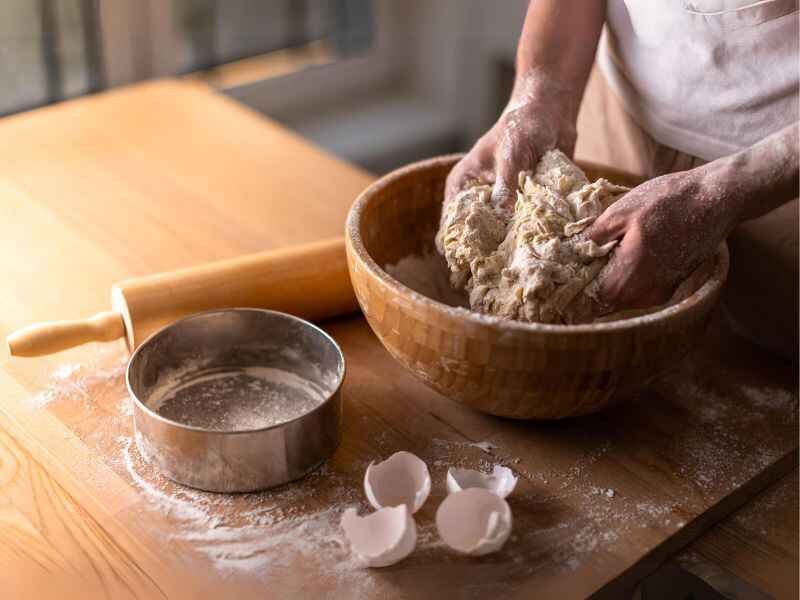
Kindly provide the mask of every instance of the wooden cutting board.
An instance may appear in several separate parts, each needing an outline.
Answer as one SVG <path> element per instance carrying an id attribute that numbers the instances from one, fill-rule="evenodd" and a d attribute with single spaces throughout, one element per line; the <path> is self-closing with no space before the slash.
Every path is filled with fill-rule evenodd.
<path id="1" fill-rule="evenodd" d="M 381 347 L 360 317 L 323 324 L 342 346 L 347 358 L 344 441 L 329 465 L 300 482 L 259 494 L 228 496 L 191 491 L 166 481 L 142 462 L 131 442 L 131 423 L 122 378 L 126 355 L 122 344 L 93 345 L 34 361 L 0 356 L 0 426 L 9 455 L 0 455 L 0 548 L 0 565 L 23 565 L 9 584 L 80 579 L 84 595 L 170 597 L 211 595 L 216 588 L 264 597 L 335 595 L 345 597 L 584 597 L 604 588 L 607 594 L 652 570 L 663 559 L 797 464 L 797 372 L 737 339 L 716 321 L 702 347 L 671 374 L 630 403 L 602 415 L 557 423 L 523 423 L 484 416 L 446 400 L 407 375 Z M 6 292 L 0 298 L 0 336 L 25 323 L 54 317 L 75 318 L 106 308 L 109 285 L 122 278 L 340 234 L 349 203 L 371 179 L 264 119 L 199 85 L 162 81 L 85 99 L 0 121 L 0 267 Z M 357 569 L 337 526 L 344 506 L 366 506 L 360 484 L 366 464 L 402 448 L 417 453 L 431 468 L 435 488 L 418 518 L 420 545 L 411 558 L 387 570 Z M 515 521 L 514 535 L 502 552 L 479 560 L 455 556 L 440 544 L 432 521 L 449 464 L 484 469 L 495 463 L 507 464 L 523 477 L 510 502 Z M 26 456 L 45 468 L 90 519 L 73 518 Z M 51 548 L 41 530 L 69 541 L 70 553 Z"/>

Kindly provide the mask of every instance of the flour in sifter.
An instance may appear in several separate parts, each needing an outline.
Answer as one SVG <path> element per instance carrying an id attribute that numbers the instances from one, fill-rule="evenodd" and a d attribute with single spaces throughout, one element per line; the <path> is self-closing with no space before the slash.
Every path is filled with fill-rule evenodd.
<path id="1" fill-rule="evenodd" d="M 265 428 L 289 421 L 311 411 L 325 401 L 325 391 L 316 384 L 289 371 L 267 367 L 245 367 L 235 369 L 198 371 L 181 378 L 168 378 L 166 383 L 155 388 L 147 400 L 147 404 L 167 419 L 190 426 L 219 431 L 238 431 Z"/>

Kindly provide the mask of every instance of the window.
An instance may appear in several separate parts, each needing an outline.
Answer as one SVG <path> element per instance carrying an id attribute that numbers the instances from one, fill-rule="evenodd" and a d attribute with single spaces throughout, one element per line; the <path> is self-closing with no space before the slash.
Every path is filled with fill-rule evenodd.
<path id="1" fill-rule="evenodd" d="M 97 25 L 97 8 L 93 0 L 4 0 L 0 5 L 0 114 L 17 111 L 100 89 L 104 86 Z"/>
<path id="2" fill-rule="evenodd" d="M 7 114 L 113 86 L 157 76 L 181 74 L 203 70 L 288 48 L 300 48 L 323 41 L 331 54 L 348 56 L 367 50 L 373 43 L 372 0 L 1 0 L 0 5 L 0 114 Z"/>

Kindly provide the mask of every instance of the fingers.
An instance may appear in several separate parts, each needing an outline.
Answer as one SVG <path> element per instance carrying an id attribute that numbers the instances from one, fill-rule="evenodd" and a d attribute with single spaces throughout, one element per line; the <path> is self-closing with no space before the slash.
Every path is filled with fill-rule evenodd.
<path id="1" fill-rule="evenodd" d="M 585 237 L 600 245 L 622 238 L 625 233 L 627 222 L 627 211 L 624 206 L 618 203 L 605 210 L 584 232 Z"/>
<path id="2" fill-rule="evenodd" d="M 612 254 L 609 261 L 596 278 L 596 296 L 603 313 L 609 313 L 623 309 L 621 296 L 630 272 L 630 262 L 627 256 L 627 250 L 624 239 Z"/>
<path id="3" fill-rule="evenodd" d="M 630 225 L 633 216 L 637 214 L 654 196 L 652 189 L 652 182 L 658 180 L 651 180 L 632 189 L 603 212 L 584 232 L 585 236 L 600 245 L 616 240 L 621 239 Z"/>
<path id="4" fill-rule="evenodd" d="M 445 202 L 447 203 L 472 182 L 479 180 L 485 180 L 488 173 L 491 173 L 493 165 L 485 160 L 482 155 L 471 152 L 455 165 L 446 179 L 445 190 Z"/>
<path id="5" fill-rule="evenodd" d="M 446 180 L 445 189 L 445 203 L 450 202 L 464 186 L 467 174 L 462 164 L 464 160 L 463 160 L 456 164 L 450 172 Z"/>
<path id="6" fill-rule="evenodd" d="M 449 201 L 474 180 L 478 180 L 493 184 L 492 201 L 495 206 L 512 210 L 516 199 L 519 172 L 535 168 L 538 159 L 536 155 L 534 135 L 526 125 L 515 117 L 504 115 L 475 145 L 472 149 L 453 169 L 447 179 L 445 191 L 445 202 Z"/>
<path id="7" fill-rule="evenodd" d="M 631 228 L 626 231 L 622 241 L 612 255 L 608 263 L 598 276 L 596 294 L 604 313 L 630 309 L 648 308 L 662 304 L 669 300 L 672 286 L 666 284 L 659 275 L 658 263 L 653 264 L 643 247 L 641 233 L 637 228 Z"/>
<path id="8" fill-rule="evenodd" d="M 473 161 L 466 158 L 461 162 L 457 164 L 448 176 L 445 188 L 445 202 L 448 202 L 474 181 L 491 182 L 493 186 L 491 198 L 493 205 L 508 210 L 512 210 L 516 199 L 517 179 L 519 171 L 516 166 L 506 163 L 496 163 L 488 165 L 477 164 Z M 496 169 L 493 164 L 497 164 Z"/>

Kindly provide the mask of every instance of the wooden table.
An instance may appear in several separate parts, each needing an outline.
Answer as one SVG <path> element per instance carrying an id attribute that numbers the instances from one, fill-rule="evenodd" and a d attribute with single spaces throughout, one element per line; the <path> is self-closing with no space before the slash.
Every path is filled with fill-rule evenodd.
<path id="1" fill-rule="evenodd" d="M 796 597 L 797 549 L 797 374 L 715 326 L 706 345 L 681 370 L 653 388 L 643 400 L 598 417 L 561 424 L 528 425 L 481 416 L 438 396 L 400 370 L 357 316 L 325 324 L 344 348 L 350 367 L 345 393 L 345 441 L 329 465 L 300 483 L 265 494 L 227 497 L 186 491 L 160 478 L 135 454 L 122 381 L 125 353 L 121 344 L 92 345 L 42 359 L 26 360 L 0 355 L 0 585 L 5 597 L 176 597 L 212 596 L 215 588 L 261 597 L 334 594 L 348 597 L 501 596 L 582 597 L 601 590 L 614 597 L 742 504 L 749 504 L 691 544 L 689 559 L 711 561 L 780 597 Z M 288 131 L 196 83 L 160 81 L 66 103 L 0 121 L 0 268 L 5 286 L 0 298 L 0 335 L 37 319 L 81 317 L 107 308 L 110 285 L 123 278 L 340 234 L 348 205 L 372 177 L 315 148 Z M 342 503 L 364 504 L 359 482 L 366 462 L 399 449 L 414 450 L 430 463 L 437 488 L 419 517 L 420 548 L 397 568 L 378 571 L 355 569 L 335 524 Z M 437 543 L 432 518 L 448 463 L 484 467 L 502 461 L 523 475 L 512 505 L 518 528 L 503 553 L 481 560 L 455 558 Z M 490 455 L 470 444 L 486 440 L 496 445 Z M 776 480 L 778 487 L 756 502 L 747 502 Z M 703 470 L 730 460 L 731 469 Z M 769 441 L 747 440 L 771 431 Z M 745 382 L 724 388 L 730 377 Z"/>

